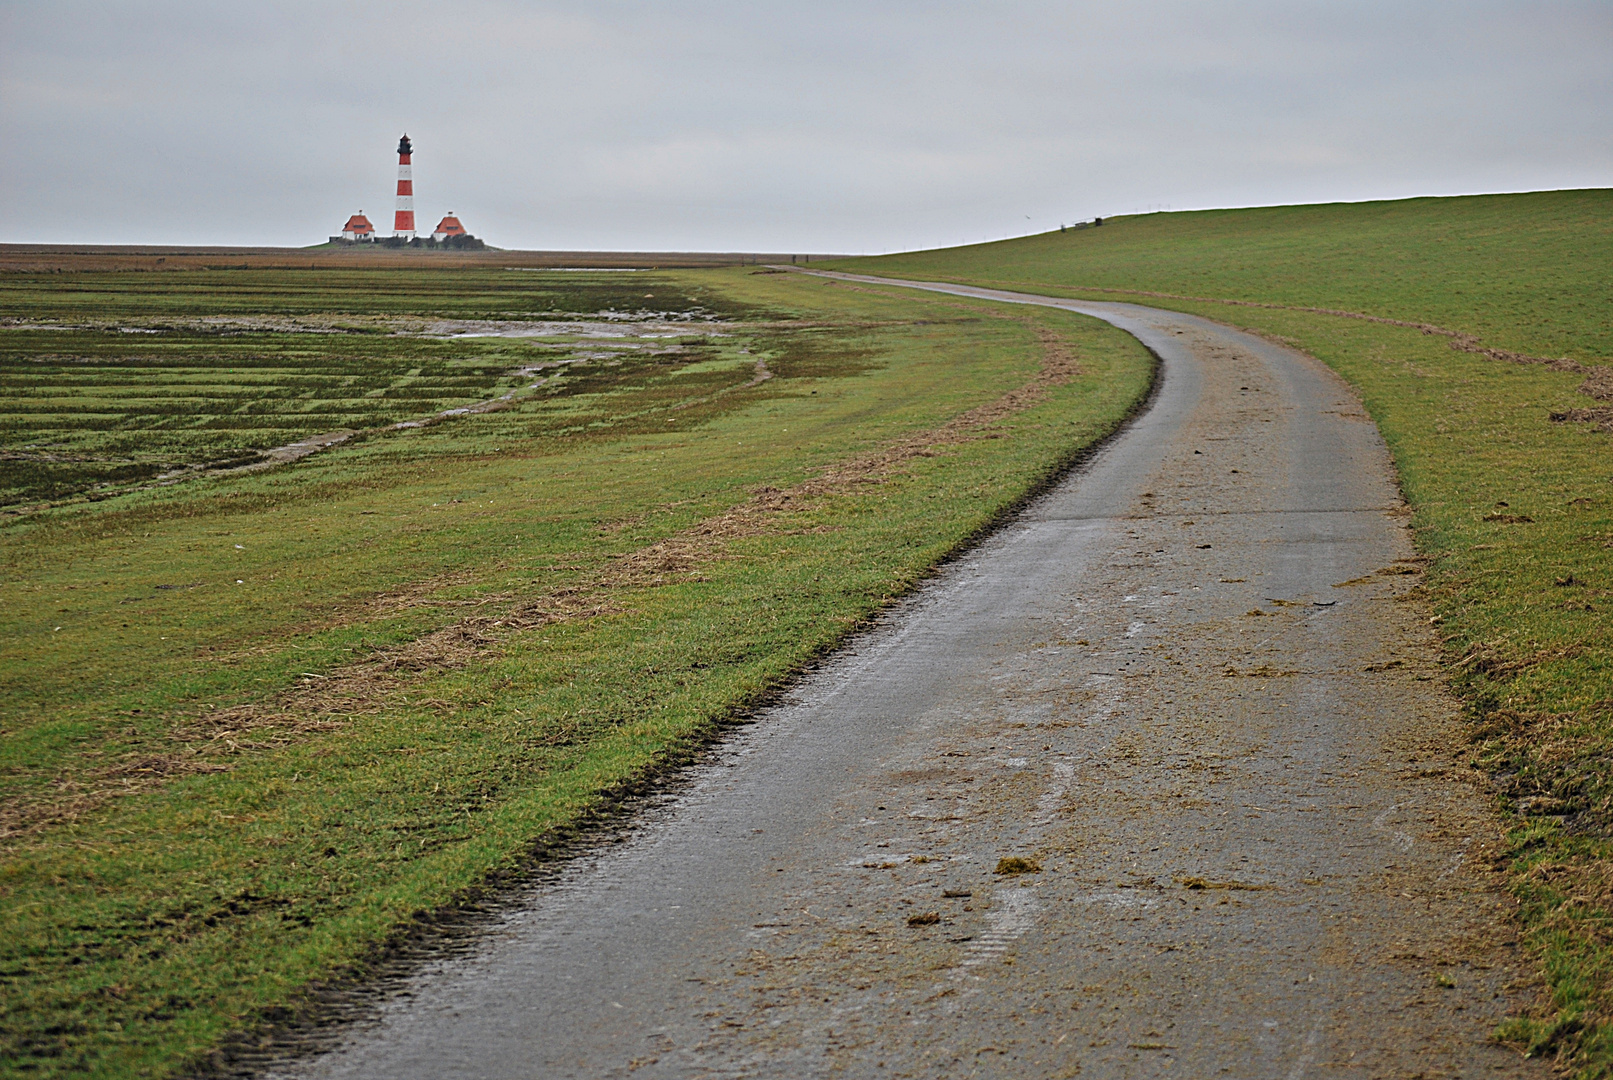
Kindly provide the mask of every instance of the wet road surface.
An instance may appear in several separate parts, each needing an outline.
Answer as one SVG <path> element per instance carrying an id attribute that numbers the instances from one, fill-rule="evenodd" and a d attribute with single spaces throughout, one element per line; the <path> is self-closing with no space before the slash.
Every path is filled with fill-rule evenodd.
<path id="1" fill-rule="evenodd" d="M 617 842 L 574 861 L 465 957 L 430 965 L 331 1052 L 276 1071 L 299 1078 L 712 1077 L 1250 1077 L 1546 1076 L 1544 1069 L 1488 1042 L 1494 1023 L 1521 1004 L 1516 981 L 1528 973 L 1493 879 L 1480 865 L 1499 828 L 1466 767 L 1454 703 L 1441 688 L 1402 506 L 1384 445 L 1349 389 L 1315 360 L 1193 316 L 1122 304 L 1045 301 L 1106 319 L 1142 338 L 1164 361 L 1155 404 L 1091 462 L 810 676 Z M 1014 857 L 1036 871 L 997 874 Z"/>

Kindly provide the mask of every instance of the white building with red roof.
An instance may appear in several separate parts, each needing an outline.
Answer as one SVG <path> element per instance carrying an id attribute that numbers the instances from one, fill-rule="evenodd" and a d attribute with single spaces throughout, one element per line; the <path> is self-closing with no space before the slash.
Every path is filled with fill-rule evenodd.
<path id="1" fill-rule="evenodd" d="M 462 236 L 468 235 L 458 218 L 451 213 L 442 219 L 432 234 L 432 239 L 437 242 L 441 242 L 449 237 Z"/>
<path id="2" fill-rule="evenodd" d="M 372 240 L 375 238 L 375 231 L 373 226 L 362 211 L 351 216 L 341 231 L 341 238 L 348 241 Z"/>

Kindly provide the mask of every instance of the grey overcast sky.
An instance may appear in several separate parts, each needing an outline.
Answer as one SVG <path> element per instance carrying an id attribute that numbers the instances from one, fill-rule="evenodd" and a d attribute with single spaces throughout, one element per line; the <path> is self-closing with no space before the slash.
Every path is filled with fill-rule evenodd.
<path id="1" fill-rule="evenodd" d="M 450 210 L 493 245 L 521 248 L 868 252 L 955 244 L 1055 228 L 1060 222 L 1137 211 L 1613 185 L 1613 2 L 1500 2 L 1062 2 L 611 2 L 159 2 L 0 0 L 0 242 L 317 244 L 359 209 L 389 233 L 398 135 L 414 138 L 417 215 L 425 228 Z"/>

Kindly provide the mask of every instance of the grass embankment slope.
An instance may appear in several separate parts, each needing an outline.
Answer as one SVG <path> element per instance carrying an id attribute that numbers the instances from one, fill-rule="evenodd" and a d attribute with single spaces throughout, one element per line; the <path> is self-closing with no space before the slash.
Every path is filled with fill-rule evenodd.
<path id="1" fill-rule="evenodd" d="M 836 263 L 839 269 L 1141 303 L 1192 312 L 1290 342 L 1325 361 L 1357 387 L 1392 450 L 1428 565 L 1427 586 L 1443 628 L 1452 682 L 1470 705 L 1477 763 L 1492 774 L 1504 811 L 1516 814 L 1510 871 L 1528 941 L 1540 955 L 1552 996 L 1537 1018 L 1509 1026 L 1506 1035 L 1587 1075 L 1613 1075 L 1613 692 L 1613 449 L 1613 213 L 1613 191 L 1586 191 L 1164 214 L 1110 219 L 1101 226 L 967 248 Z M 1347 313 L 1428 325 L 1420 328 L 1347 317 Z"/>
<path id="2" fill-rule="evenodd" d="M 0 882 L 0 1072 L 34 1076 L 166 1076 L 203 1066 L 227 1046 L 238 1065 L 264 1024 L 295 1017 L 314 985 L 363 971 L 383 943 L 529 862 L 535 848 L 708 737 L 904 590 L 1119 421 L 1145 394 L 1152 360 L 1131 338 L 1082 317 L 734 270 L 656 275 L 238 272 L 0 278 L 0 314 L 30 322 L 0 329 L 5 450 L 27 483 L 58 484 L 0 521 L 4 832 Z M 342 426 L 362 429 L 349 443 L 278 470 L 197 477 L 173 486 L 71 470 L 147 449 L 166 466 L 201 463 Z M 532 338 L 443 337 L 421 319 L 535 320 L 655 307 L 655 316 L 570 318 Z M 501 409 L 403 429 L 398 419 L 513 391 Z"/>

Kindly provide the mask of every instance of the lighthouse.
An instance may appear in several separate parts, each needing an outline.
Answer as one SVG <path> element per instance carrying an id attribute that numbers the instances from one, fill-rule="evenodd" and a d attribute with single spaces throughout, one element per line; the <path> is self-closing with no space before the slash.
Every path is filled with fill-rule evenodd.
<path id="1" fill-rule="evenodd" d="M 411 242 L 415 238 L 411 161 L 412 145 L 406 133 L 399 140 L 398 149 L 399 160 L 394 231 L 394 236 Z"/>

